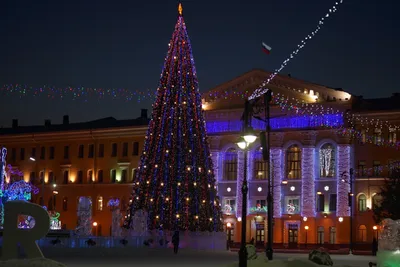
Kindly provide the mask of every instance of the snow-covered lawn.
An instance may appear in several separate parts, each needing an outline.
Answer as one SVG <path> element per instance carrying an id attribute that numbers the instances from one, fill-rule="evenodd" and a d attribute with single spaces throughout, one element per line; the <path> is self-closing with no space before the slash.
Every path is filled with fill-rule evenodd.
<path id="1" fill-rule="evenodd" d="M 218 252 L 197 251 L 181 249 L 177 255 L 174 255 L 172 249 L 128 249 L 125 254 L 120 252 L 127 248 L 121 248 L 118 252 L 111 249 L 105 250 L 98 253 L 88 253 L 88 250 L 82 250 L 78 251 L 72 256 L 52 256 L 48 254 L 49 258 L 59 261 L 69 267 L 94 267 L 117 266 L 126 267 L 136 266 L 147 267 L 145 266 L 176 267 L 185 266 L 198 267 L 202 266 L 207 267 L 224 267 L 233 262 L 238 261 L 237 253 L 224 251 Z M 376 257 L 370 256 L 342 255 L 331 255 L 335 267 L 336 266 L 344 265 L 358 267 L 368 267 L 368 262 L 372 261 L 376 262 Z M 289 258 L 297 258 L 306 259 L 309 255 L 301 254 L 275 254 L 274 259 L 286 260 Z"/>

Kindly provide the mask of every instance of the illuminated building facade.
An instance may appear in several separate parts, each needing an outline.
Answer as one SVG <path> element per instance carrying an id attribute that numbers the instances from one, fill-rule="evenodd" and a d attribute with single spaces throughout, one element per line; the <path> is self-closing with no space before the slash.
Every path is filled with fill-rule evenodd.
<path id="1" fill-rule="evenodd" d="M 273 105 L 271 109 L 271 170 L 274 205 L 274 247 L 294 248 L 316 245 L 337 248 L 350 244 L 350 210 L 349 206 L 350 180 L 350 169 L 354 169 L 352 231 L 355 248 L 370 250 L 372 239 L 376 235 L 371 209 L 380 202 L 375 195 L 390 171 L 390 164 L 399 160 L 396 148 L 379 145 L 385 140 L 397 144 L 396 136 L 398 129 L 366 128 L 360 123 L 352 126 L 361 131 L 359 135 L 338 133 L 340 127 L 349 127 L 347 117 L 340 113 L 305 113 L 301 116 L 293 116 L 285 107 Z M 76 228 L 78 198 L 82 196 L 90 197 L 92 201 L 92 216 L 97 225 L 93 231 L 100 235 L 110 235 L 112 211 L 106 205 L 110 199 L 119 198 L 123 212 L 131 193 L 131 182 L 139 160 L 148 121 L 144 111 L 140 119 L 126 121 L 118 121 L 112 118 L 82 124 L 68 123 L 67 117 L 62 125 L 52 125 L 33 127 L 15 127 L 1 130 L 0 143 L 8 148 L 8 162 L 23 171 L 25 180 L 33 180 L 40 190 L 40 178 L 44 176 L 45 184 L 44 202 L 52 210 L 54 183 L 57 189 L 55 209 L 60 212 L 60 219 L 67 229 Z M 243 112 L 243 99 L 240 92 L 253 91 L 270 74 L 261 70 L 252 70 L 203 94 L 203 102 L 218 191 L 224 213 L 224 222 L 233 242 L 240 242 L 240 220 L 247 220 L 247 241 L 253 238 L 261 246 L 266 240 L 267 219 L 266 206 L 268 164 L 264 163 L 258 140 L 251 146 L 247 162 L 243 162 L 243 153 L 235 144 L 240 134 L 242 124 L 240 120 Z M 277 76 L 268 87 L 276 94 L 307 103 L 318 103 L 324 107 L 342 111 L 351 110 L 369 119 L 380 118 L 399 124 L 400 112 L 390 108 L 389 104 L 380 109 L 377 100 L 366 100 L 352 96 L 344 91 L 306 82 L 287 76 Z M 247 218 L 241 218 L 241 180 L 247 166 L 249 185 Z M 255 130 L 265 130 L 265 123 L 253 118 L 252 125 Z M 39 203 L 42 196 L 40 192 L 33 201 Z M 388 104 L 392 98 L 383 101 Z M 30 157 L 37 159 L 31 162 Z"/>

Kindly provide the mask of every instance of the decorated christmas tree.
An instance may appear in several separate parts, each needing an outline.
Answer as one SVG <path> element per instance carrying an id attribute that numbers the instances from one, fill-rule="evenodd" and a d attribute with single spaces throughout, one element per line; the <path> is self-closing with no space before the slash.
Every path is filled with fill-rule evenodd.
<path id="1" fill-rule="evenodd" d="M 190 43 L 182 13 L 182 5 L 179 4 L 178 9 L 179 13 L 177 22 L 172 36 L 157 90 L 157 94 L 152 113 L 137 174 L 135 178 L 133 191 L 124 226 L 132 229 L 132 219 L 136 211 L 141 210 L 145 211 L 147 215 L 148 229 L 182 230 L 199 231 L 222 231 L 221 210 L 219 200 L 217 196 L 212 162 L 206 130 L 205 122 L 194 61 Z"/>

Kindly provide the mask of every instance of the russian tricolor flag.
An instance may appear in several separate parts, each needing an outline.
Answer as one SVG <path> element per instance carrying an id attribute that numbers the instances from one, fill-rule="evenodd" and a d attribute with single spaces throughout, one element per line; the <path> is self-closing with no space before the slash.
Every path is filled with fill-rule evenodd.
<path id="1" fill-rule="evenodd" d="M 263 42 L 262 43 L 262 47 L 263 51 L 267 54 L 270 54 L 272 48 Z"/>

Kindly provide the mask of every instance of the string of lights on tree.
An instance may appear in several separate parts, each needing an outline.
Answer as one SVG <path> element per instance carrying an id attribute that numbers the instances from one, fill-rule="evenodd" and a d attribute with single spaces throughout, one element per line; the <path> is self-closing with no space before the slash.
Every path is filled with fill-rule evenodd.
<path id="1" fill-rule="evenodd" d="M 197 231 L 222 231 L 222 213 L 216 190 L 213 166 L 206 133 L 204 115 L 202 109 L 202 101 L 198 86 L 197 76 L 190 41 L 182 14 L 182 7 L 179 3 L 179 16 L 173 33 L 160 77 L 156 100 L 153 105 L 152 117 L 146 136 L 140 164 L 134 183 L 134 187 L 124 226 L 130 230 L 136 212 L 145 210 L 147 214 L 148 229 L 182 230 Z"/>

